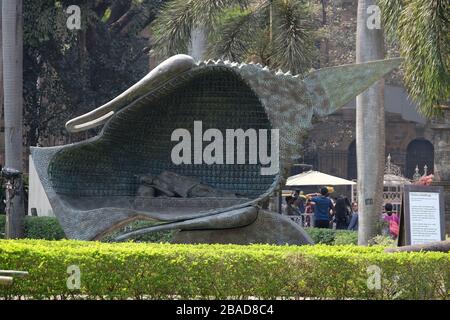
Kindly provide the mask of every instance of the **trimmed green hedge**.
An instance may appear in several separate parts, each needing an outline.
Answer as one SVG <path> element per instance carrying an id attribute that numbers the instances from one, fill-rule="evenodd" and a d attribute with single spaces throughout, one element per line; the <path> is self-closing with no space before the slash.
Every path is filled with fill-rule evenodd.
<path id="1" fill-rule="evenodd" d="M 33 217 L 27 216 L 25 219 L 25 232 L 26 238 L 35 239 L 57 240 L 64 239 L 65 235 L 56 218 L 48 217 Z M 307 233 L 311 236 L 315 243 L 335 245 L 357 244 L 357 232 L 352 231 L 312 228 L 306 228 Z M 163 232 L 151 233 L 139 237 L 136 240 L 144 242 L 166 242 L 170 241 L 173 235 L 173 231 L 165 231 Z M 151 225 L 151 222 L 141 221 L 136 221 L 129 225 L 132 229 L 145 227 Z M 4 234 L 5 217 L 4 215 L 0 215 L 0 234 Z M 104 240 L 108 241 L 110 237 Z"/>
<path id="2" fill-rule="evenodd" d="M 357 232 L 353 231 L 341 230 L 326 229 L 318 228 L 304 228 L 311 237 L 316 244 L 342 245 L 354 244 L 356 245 L 358 241 L 358 237 Z"/>
<path id="3" fill-rule="evenodd" d="M 57 240 L 64 239 L 65 235 L 56 218 L 50 217 L 38 217 L 26 216 L 24 223 L 25 234 L 26 238 L 34 239 Z M 6 219 L 5 215 L 0 215 L 0 238 L 4 238 L 5 226 Z"/>
<path id="4" fill-rule="evenodd" d="M 186 299 L 209 298 L 223 299 L 256 297 L 261 298 L 300 298 L 304 297 L 346 299 L 448 299 L 450 284 L 450 254 L 433 252 L 423 253 L 383 253 L 383 247 L 334 246 L 319 245 L 313 246 L 281 246 L 259 245 L 246 246 L 228 245 L 180 245 L 137 243 L 108 243 L 73 241 L 16 240 L 0 240 L 0 269 L 26 270 L 31 274 L 26 278 L 18 279 L 11 288 L 0 286 L 0 297 L 9 299 L 26 298 L 56 298 L 111 299 L 140 298 L 162 299 L 182 298 Z M 77 264 L 81 273 L 81 290 L 72 291 L 67 288 L 67 267 Z M 367 271 L 375 266 L 381 270 L 381 287 L 369 289 L 368 284 L 377 276 Z"/>
<path id="5" fill-rule="evenodd" d="M 25 233 L 27 236 L 27 238 L 36 239 L 57 240 L 65 238 L 65 234 L 59 224 L 56 218 L 48 217 L 25 217 Z"/>

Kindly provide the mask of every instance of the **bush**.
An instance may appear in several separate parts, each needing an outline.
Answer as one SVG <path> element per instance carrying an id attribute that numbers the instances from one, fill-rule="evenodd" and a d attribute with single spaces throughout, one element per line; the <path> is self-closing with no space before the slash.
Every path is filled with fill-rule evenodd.
<path id="1" fill-rule="evenodd" d="M 335 239 L 333 244 L 336 245 L 357 245 L 358 243 L 358 233 L 354 231 L 338 230 L 337 230 L 335 234 Z"/>
<path id="2" fill-rule="evenodd" d="M 64 239 L 65 235 L 63 231 L 56 218 L 50 217 L 40 217 L 26 216 L 24 222 L 24 230 L 26 238 L 34 239 L 57 240 Z M 0 238 L 4 238 L 6 217 L 4 215 L 0 215 Z"/>
<path id="3" fill-rule="evenodd" d="M 342 245 L 345 244 L 357 244 L 357 232 L 353 231 L 341 230 L 326 229 L 318 228 L 304 228 L 311 237 L 316 244 Z"/>
<path id="4" fill-rule="evenodd" d="M 27 238 L 36 239 L 57 240 L 65 238 L 65 234 L 59 224 L 56 218 L 48 217 L 26 217 L 24 224 L 25 233 Z"/>
<path id="5" fill-rule="evenodd" d="M 311 246 L 281 246 L 259 245 L 244 246 L 232 245 L 182 245 L 135 243 L 105 243 L 61 240 L 57 241 L 33 240 L 0 240 L 0 268 L 29 271 L 29 277 L 17 280 L 12 287 L 0 286 L 0 297 L 9 299 L 26 298 L 81 298 L 114 299 L 139 298 L 166 299 L 182 298 L 186 299 L 211 298 L 221 299 L 258 297 L 267 299 L 276 298 L 310 298 L 405 299 L 447 299 L 450 282 L 450 254 L 434 252 L 420 253 L 383 253 L 384 247 L 332 246 L 321 245 Z M 79 266 L 81 274 L 81 290 L 72 291 L 67 288 L 67 268 L 72 265 Z M 382 271 L 380 288 L 371 290 L 367 284 L 369 276 L 368 266 L 378 266 Z"/>
<path id="6" fill-rule="evenodd" d="M 58 221 L 55 217 L 38 217 L 26 216 L 24 223 L 25 238 L 32 239 L 59 240 L 65 238 L 65 235 Z M 169 242 L 173 235 L 174 231 L 162 231 L 160 232 L 150 233 L 138 237 L 134 240 L 142 242 Z M 139 228 L 148 227 L 154 224 L 154 223 L 146 221 L 135 221 L 106 237 L 103 241 L 110 242 L 113 238 L 113 237 L 118 235 L 126 229 L 131 230 Z M 5 226 L 5 215 L 0 215 L 0 238 L 4 238 Z"/>
<path id="7" fill-rule="evenodd" d="M 313 228 L 305 228 L 306 231 L 310 236 L 316 244 L 333 244 L 335 239 L 335 231 L 331 229 Z"/>

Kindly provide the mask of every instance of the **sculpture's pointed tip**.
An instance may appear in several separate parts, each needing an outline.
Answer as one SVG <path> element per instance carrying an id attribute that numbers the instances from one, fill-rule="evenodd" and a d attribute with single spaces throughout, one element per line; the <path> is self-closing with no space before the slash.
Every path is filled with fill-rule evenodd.
<path id="1" fill-rule="evenodd" d="M 364 63 L 351 64 L 321 69 L 310 73 L 304 81 L 308 89 L 314 98 L 316 106 L 314 106 L 317 112 L 323 114 L 328 114 L 341 107 L 346 103 L 368 88 L 378 80 L 389 73 L 400 65 L 402 59 L 398 58 L 384 60 L 372 61 Z"/>

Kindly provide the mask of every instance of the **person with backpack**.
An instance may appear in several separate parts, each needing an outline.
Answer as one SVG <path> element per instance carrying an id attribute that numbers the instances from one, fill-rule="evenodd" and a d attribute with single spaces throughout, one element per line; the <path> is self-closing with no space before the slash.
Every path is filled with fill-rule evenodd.
<path id="1" fill-rule="evenodd" d="M 386 203 L 385 206 L 385 213 L 383 216 L 383 220 L 388 223 L 387 230 L 385 230 L 385 234 L 388 234 L 392 239 L 396 239 L 397 238 L 399 234 L 399 230 L 400 220 L 397 214 L 393 212 L 393 205 L 390 203 Z"/>

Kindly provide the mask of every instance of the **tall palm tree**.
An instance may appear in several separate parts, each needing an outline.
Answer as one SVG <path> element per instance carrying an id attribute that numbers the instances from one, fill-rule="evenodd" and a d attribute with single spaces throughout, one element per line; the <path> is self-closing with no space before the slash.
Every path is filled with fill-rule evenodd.
<path id="1" fill-rule="evenodd" d="M 367 245 L 369 240 L 377 235 L 377 224 L 382 206 L 382 201 L 384 166 L 385 143 L 384 94 L 384 80 L 380 80 L 357 97 L 356 104 L 356 133 L 357 155 L 358 181 L 359 221 L 358 244 Z M 357 27 L 356 52 L 356 62 L 361 63 L 374 60 L 384 59 L 384 39 L 382 29 L 369 28 L 367 22 L 370 16 L 367 11 L 368 7 L 375 4 L 377 0 L 358 0 Z"/>
<path id="2" fill-rule="evenodd" d="M 297 0 L 263 0 L 259 1 L 245 0 L 174 0 L 169 2 L 159 14 L 153 25 L 155 50 L 159 56 L 165 57 L 178 53 L 187 53 L 190 42 L 192 30 L 201 25 L 208 39 L 207 50 L 207 56 L 213 58 L 219 58 L 237 61 L 255 60 L 269 66 L 285 70 L 290 70 L 294 73 L 302 73 L 310 68 L 314 49 L 310 10 L 307 1 Z"/>
<path id="3" fill-rule="evenodd" d="M 22 75 L 23 68 L 22 64 L 23 58 L 22 0 L 16 0 L 14 1 L 2 1 L 2 39 L 3 61 L 4 108 L 5 136 L 5 166 L 23 171 L 23 143 L 22 122 L 23 118 Z M 20 181 L 18 191 L 13 200 L 12 209 L 10 213 L 7 217 L 6 234 L 7 238 L 20 238 L 23 234 L 24 200 L 22 194 L 22 185 Z"/>
<path id="4" fill-rule="evenodd" d="M 404 81 L 410 97 L 418 104 L 420 112 L 427 117 L 442 116 L 442 110 L 440 106 L 450 100 L 450 8 L 448 0 L 378 0 L 382 13 L 383 20 L 387 33 L 391 39 L 396 41 L 400 50 L 400 54 L 403 59 Z"/>

